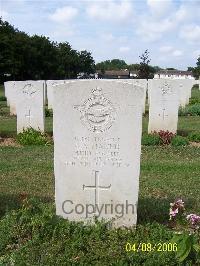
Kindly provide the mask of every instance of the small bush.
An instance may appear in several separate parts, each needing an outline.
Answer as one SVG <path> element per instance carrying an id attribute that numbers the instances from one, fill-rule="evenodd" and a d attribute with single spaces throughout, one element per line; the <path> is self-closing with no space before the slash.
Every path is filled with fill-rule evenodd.
<path id="1" fill-rule="evenodd" d="M 179 111 L 179 116 L 189 116 L 187 115 L 194 116 L 200 116 L 200 103 L 198 103 L 191 105 L 187 106 L 184 108 L 180 108 Z"/>
<path id="2" fill-rule="evenodd" d="M 160 143 L 160 138 L 158 134 L 144 134 L 142 137 L 142 145 L 151 146 L 159 145 Z"/>
<path id="3" fill-rule="evenodd" d="M 171 143 L 172 139 L 175 135 L 176 134 L 172 134 L 174 133 L 167 131 L 161 130 L 158 132 L 159 138 L 160 136 L 160 141 L 162 145 L 169 145 Z"/>
<path id="4" fill-rule="evenodd" d="M 29 128 L 23 131 L 23 132 L 18 134 L 17 137 L 17 141 L 22 145 L 45 145 L 49 144 L 49 142 L 46 135 L 43 133 L 32 128 Z"/>
<path id="5" fill-rule="evenodd" d="M 200 142 L 200 132 L 192 132 L 194 133 L 190 133 L 188 137 L 189 140 L 195 142 Z"/>
<path id="6" fill-rule="evenodd" d="M 189 105 L 193 105 L 199 103 L 200 103 L 200 99 L 198 98 L 191 98 L 189 102 L 191 104 Z"/>
<path id="7" fill-rule="evenodd" d="M 186 111 L 184 107 L 180 107 L 178 112 L 178 116 L 186 116 Z"/>
<path id="8" fill-rule="evenodd" d="M 7 98 L 4 96 L 0 96 L 0 101 L 7 101 Z"/>
<path id="9" fill-rule="evenodd" d="M 176 136 L 172 138 L 171 142 L 172 146 L 185 146 L 189 144 L 189 141 L 187 140 L 188 139 L 181 136 Z"/>
<path id="10" fill-rule="evenodd" d="M 53 114 L 52 110 L 50 110 L 47 108 L 45 108 L 45 117 L 52 117 L 53 115 Z"/>

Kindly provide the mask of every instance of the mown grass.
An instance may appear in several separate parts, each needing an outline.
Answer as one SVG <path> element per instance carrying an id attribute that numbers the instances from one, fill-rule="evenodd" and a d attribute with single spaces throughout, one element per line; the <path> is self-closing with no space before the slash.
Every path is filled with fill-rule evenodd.
<path id="1" fill-rule="evenodd" d="M 200 187 L 199 183 L 200 163 L 200 149 L 193 147 L 176 148 L 172 147 L 142 147 L 140 189 L 138 207 L 138 223 L 137 230 L 110 230 L 103 224 L 86 227 L 78 223 L 71 223 L 55 216 L 54 197 L 53 146 L 27 146 L 25 147 L 0 147 L 0 174 L 1 178 L 0 193 L 1 204 L 0 209 L 0 265 L 2 260 L 6 265 L 10 265 L 12 261 L 17 265 L 139 265 L 178 265 L 175 256 L 175 252 L 125 252 L 125 246 L 127 242 L 138 245 L 142 243 L 150 243 L 154 244 L 170 242 L 173 232 L 167 227 L 169 207 L 169 203 L 180 197 L 185 201 L 188 212 L 200 213 Z M 28 196 L 40 200 L 29 206 L 20 207 L 23 199 Z M 16 213 L 10 211 L 14 209 Z M 44 203 L 41 208 L 41 202 Z"/>
<path id="2" fill-rule="evenodd" d="M 200 187 L 199 183 L 200 163 L 200 149 L 193 147 L 176 148 L 172 147 L 143 147 L 142 152 L 140 190 L 139 213 L 146 213 L 149 209 L 149 214 L 140 216 L 139 220 L 143 222 L 147 222 L 151 220 L 151 215 L 154 220 L 156 214 L 158 220 L 164 222 L 167 214 L 170 200 L 173 200 L 178 197 L 182 197 L 188 200 L 190 209 L 198 212 L 200 197 Z M 12 208 L 23 193 L 44 199 L 49 199 L 53 201 L 54 193 L 53 160 L 53 146 L 47 146 L 43 147 L 35 146 L 29 146 L 25 147 L 0 147 L 0 168 L 1 184 L 0 188 L 1 202 L 1 215 L 7 209 Z M 165 218 L 160 213 L 165 213 Z"/>

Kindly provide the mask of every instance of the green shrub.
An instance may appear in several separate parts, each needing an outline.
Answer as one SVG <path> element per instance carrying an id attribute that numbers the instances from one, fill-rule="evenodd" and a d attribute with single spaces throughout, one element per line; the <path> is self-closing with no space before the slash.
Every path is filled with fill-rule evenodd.
<path id="1" fill-rule="evenodd" d="M 7 101 L 7 98 L 4 96 L 0 96 L 0 101 Z"/>
<path id="2" fill-rule="evenodd" d="M 4 96 L 0 96 L 0 101 L 7 101 L 7 98 Z"/>
<path id="3" fill-rule="evenodd" d="M 49 144 L 49 142 L 46 135 L 43 133 L 32 128 L 29 128 L 23 131 L 23 132 L 18 134 L 17 137 L 17 141 L 22 145 L 45 145 Z"/>
<path id="4" fill-rule="evenodd" d="M 192 97 L 190 99 L 190 104 L 193 104 L 200 103 L 200 94 L 199 85 L 194 85 L 192 91 L 192 96 L 191 94 Z"/>
<path id="5" fill-rule="evenodd" d="M 195 103 L 197 104 L 189 105 L 184 108 L 181 107 L 179 110 L 179 116 L 189 116 L 187 115 L 194 116 L 200 116 L 200 103 Z"/>
<path id="6" fill-rule="evenodd" d="M 187 138 L 180 136 L 177 136 L 173 137 L 171 142 L 172 146 L 185 146 L 189 144 L 189 140 L 188 142 Z"/>
<path id="7" fill-rule="evenodd" d="M 192 132 L 194 133 L 190 133 L 188 137 L 189 140 L 195 142 L 200 142 L 200 132 Z"/>
<path id="8" fill-rule="evenodd" d="M 159 145 L 160 143 L 160 138 L 158 134 L 144 134 L 142 137 L 142 145 L 151 146 Z"/>
<path id="9" fill-rule="evenodd" d="M 200 99 L 198 98 L 191 98 L 189 102 L 191 106 L 192 105 L 195 104 L 200 103 Z"/>
<path id="10" fill-rule="evenodd" d="M 47 108 L 45 108 L 45 117 L 52 117 L 53 115 L 53 114 L 52 110 L 50 110 Z"/>

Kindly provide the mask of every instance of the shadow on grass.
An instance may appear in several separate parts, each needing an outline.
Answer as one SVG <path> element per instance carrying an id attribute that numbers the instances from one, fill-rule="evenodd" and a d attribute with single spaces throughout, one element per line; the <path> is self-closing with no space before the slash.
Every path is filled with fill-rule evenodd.
<path id="1" fill-rule="evenodd" d="M 177 130 L 177 135 L 184 136 L 182 137 L 187 137 L 192 131 L 193 130 Z"/>
<path id="2" fill-rule="evenodd" d="M 0 196 L 0 218 L 1 218 L 8 212 L 12 210 L 15 210 L 21 207 L 23 200 L 28 197 L 29 198 L 34 198 L 39 200 L 44 203 L 48 203 L 52 202 L 52 198 L 48 197 L 42 197 L 38 196 L 28 195 L 21 193 L 16 195 L 3 194 L 3 192 Z"/>
<path id="3" fill-rule="evenodd" d="M 169 204 L 171 201 L 172 203 L 174 199 L 164 199 L 146 198 L 139 198 L 138 205 L 138 223 L 141 224 L 151 223 L 152 222 L 165 223 L 168 221 L 169 217 Z"/>
<path id="4" fill-rule="evenodd" d="M 166 199 L 146 198 L 139 198 L 138 207 L 138 211 L 137 209 L 138 215 L 138 223 L 141 224 L 156 222 L 163 224 L 167 224 L 169 220 L 169 215 L 170 203 L 174 202 L 177 199 L 173 197 L 170 197 Z M 189 210 L 193 211 L 193 206 L 195 206 L 195 199 L 191 198 L 187 198 L 186 201 L 183 197 L 183 200 L 185 203 L 186 212 L 190 211 Z"/>

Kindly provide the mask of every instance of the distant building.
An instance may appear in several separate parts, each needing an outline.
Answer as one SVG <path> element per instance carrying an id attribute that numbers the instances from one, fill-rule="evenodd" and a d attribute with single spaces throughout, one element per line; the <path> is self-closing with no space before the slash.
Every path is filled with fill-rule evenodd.
<path id="1" fill-rule="evenodd" d="M 138 71 L 130 71 L 130 78 L 137 78 L 138 74 Z"/>
<path id="2" fill-rule="evenodd" d="M 77 74 L 77 79 L 94 79 L 98 78 L 98 76 L 95 72 L 95 74 L 89 74 L 82 72 L 81 72 Z"/>
<path id="3" fill-rule="evenodd" d="M 127 69 L 123 69 L 125 70 L 107 70 L 103 72 L 99 70 L 96 71 L 96 73 L 98 76 L 98 78 L 107 79 L 133 79 L 137 78 L 138 72 L 139 71 L 130 71 Z"/>
<path id="4" fill-rule="evenodd" d="M 158 71 L 158 72 L 154 74 L 154 78 L 157 79 L 194 79 L 193 75 L 191 71 L 172 70 L 162 70 Z"/>
<path id="5" fill-rule="evenodd" d="M 130 71 L 127 69 L 123 69 L 125 70 L 106 70 L 104 71 L 98 70 L 97 69 L 95 74 L 89 74 L 82 72 L 83 73 L 78 73 L 77 78 L 78 79 L 113 79 L 132 79 L 137 78 L 138 72 L 136 71 Z"/>
<path id="6" fill-rule="evenodd" d="M 98 78 L 109 79 L 129 79 L 130 77 L 130 72 L 127 70 L 107 70 L 103 72 L 101 70 L 97 70 L 96 73 L 98 74 Z"/>

